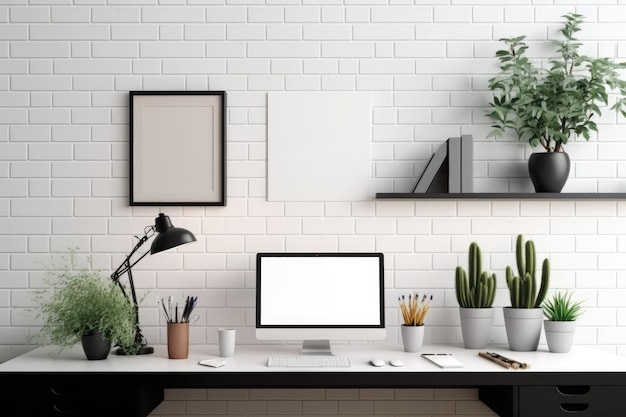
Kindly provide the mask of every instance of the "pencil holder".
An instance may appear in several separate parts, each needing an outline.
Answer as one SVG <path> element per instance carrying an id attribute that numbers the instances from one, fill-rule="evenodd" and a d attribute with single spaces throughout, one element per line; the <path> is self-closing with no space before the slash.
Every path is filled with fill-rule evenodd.
<path id="1" fill-rule="evenodd" d="M 188 357 L 189 347 L 189 322 L 183 322 L 181 323 L 167 323 L 167 335 L 168 355 L 170 359 L 185 359 Z"/>
<path id="2" fill-rule="evenodd" d="M 417 352 L 421 351 L 423 343 L 424 333 L 424 325 L 417 326 L 405 325 L 401 325 L 401 332 L 402 340 L 405 352 Z"/>

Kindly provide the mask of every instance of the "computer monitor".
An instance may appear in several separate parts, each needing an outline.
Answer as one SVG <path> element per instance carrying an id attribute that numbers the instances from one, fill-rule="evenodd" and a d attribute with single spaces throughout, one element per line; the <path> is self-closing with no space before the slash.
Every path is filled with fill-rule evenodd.
<path id="1" fill-rule="evenodd" d="M 330 340 L 384 340 L 386 333 L 384 318 L 384 261 L 382 253 L 258 253 L 256 263 L 256 335 L 259 340 L 303 341 L 302 354 L 331 355 Z"/>

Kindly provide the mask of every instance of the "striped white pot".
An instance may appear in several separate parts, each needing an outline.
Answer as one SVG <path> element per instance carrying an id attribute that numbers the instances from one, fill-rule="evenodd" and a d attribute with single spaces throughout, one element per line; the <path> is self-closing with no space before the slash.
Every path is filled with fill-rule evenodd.
<path id="1" fill-rule="evenodd" d="M 543 319 L 543 308 L 521 308 L 505 307 L 503 310 L 506 331 L 509 347 L 513 351 L 536 351 L 538 347 L 539 341 L 541 334 Z"/>
<path id="2" fill-rule="evenodd" d="M 566 353 L 570 351 L 573 343 L 576 326 L 576 321 L 556 321 L 544 320 L 544 329 L 549 351 L 556 353 Z"/>
<path id="3" fill-rule="evenodd" d="M 491 332 L 493 327 L 494 307 L 482 308 L 467 308 L 459 307 L 461 325 L 464 347 L 470 349 L 478 349 L 483 348 L 489 344 L 491 337 Z"/>

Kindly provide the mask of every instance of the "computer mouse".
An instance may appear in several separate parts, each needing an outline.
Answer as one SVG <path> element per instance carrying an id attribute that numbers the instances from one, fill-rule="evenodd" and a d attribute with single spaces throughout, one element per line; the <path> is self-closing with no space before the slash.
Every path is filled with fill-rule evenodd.
<path id="1" fill-rule="evenodd" d="M 381 359 L 372 359 L 370 362 L 371 365 L 377 367 L 381 367 L 385 365 L 385 362 Z"/>
<path id="2" fill-rule="evenodd" d="M 396 359 L 394 359 L 390 361 L 390 365 L 394 366 L 395 367 L 400 367 L 404 366 L 404 362 L 401 362 L 403 361 Z"/>

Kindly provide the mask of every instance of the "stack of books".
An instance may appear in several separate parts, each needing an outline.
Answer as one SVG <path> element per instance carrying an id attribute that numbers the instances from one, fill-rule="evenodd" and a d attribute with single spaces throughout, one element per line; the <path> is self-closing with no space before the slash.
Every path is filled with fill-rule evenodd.
<path id="1" fill-rule="evenodd" d="M 471 135 L 461 135 L 461 137 L 453 137 L 446 140 L 431 157 L 424 170 L 418 180 L 412 192 L 415 193 L 469 193 L 473 192 L 473 139 Z"/>

